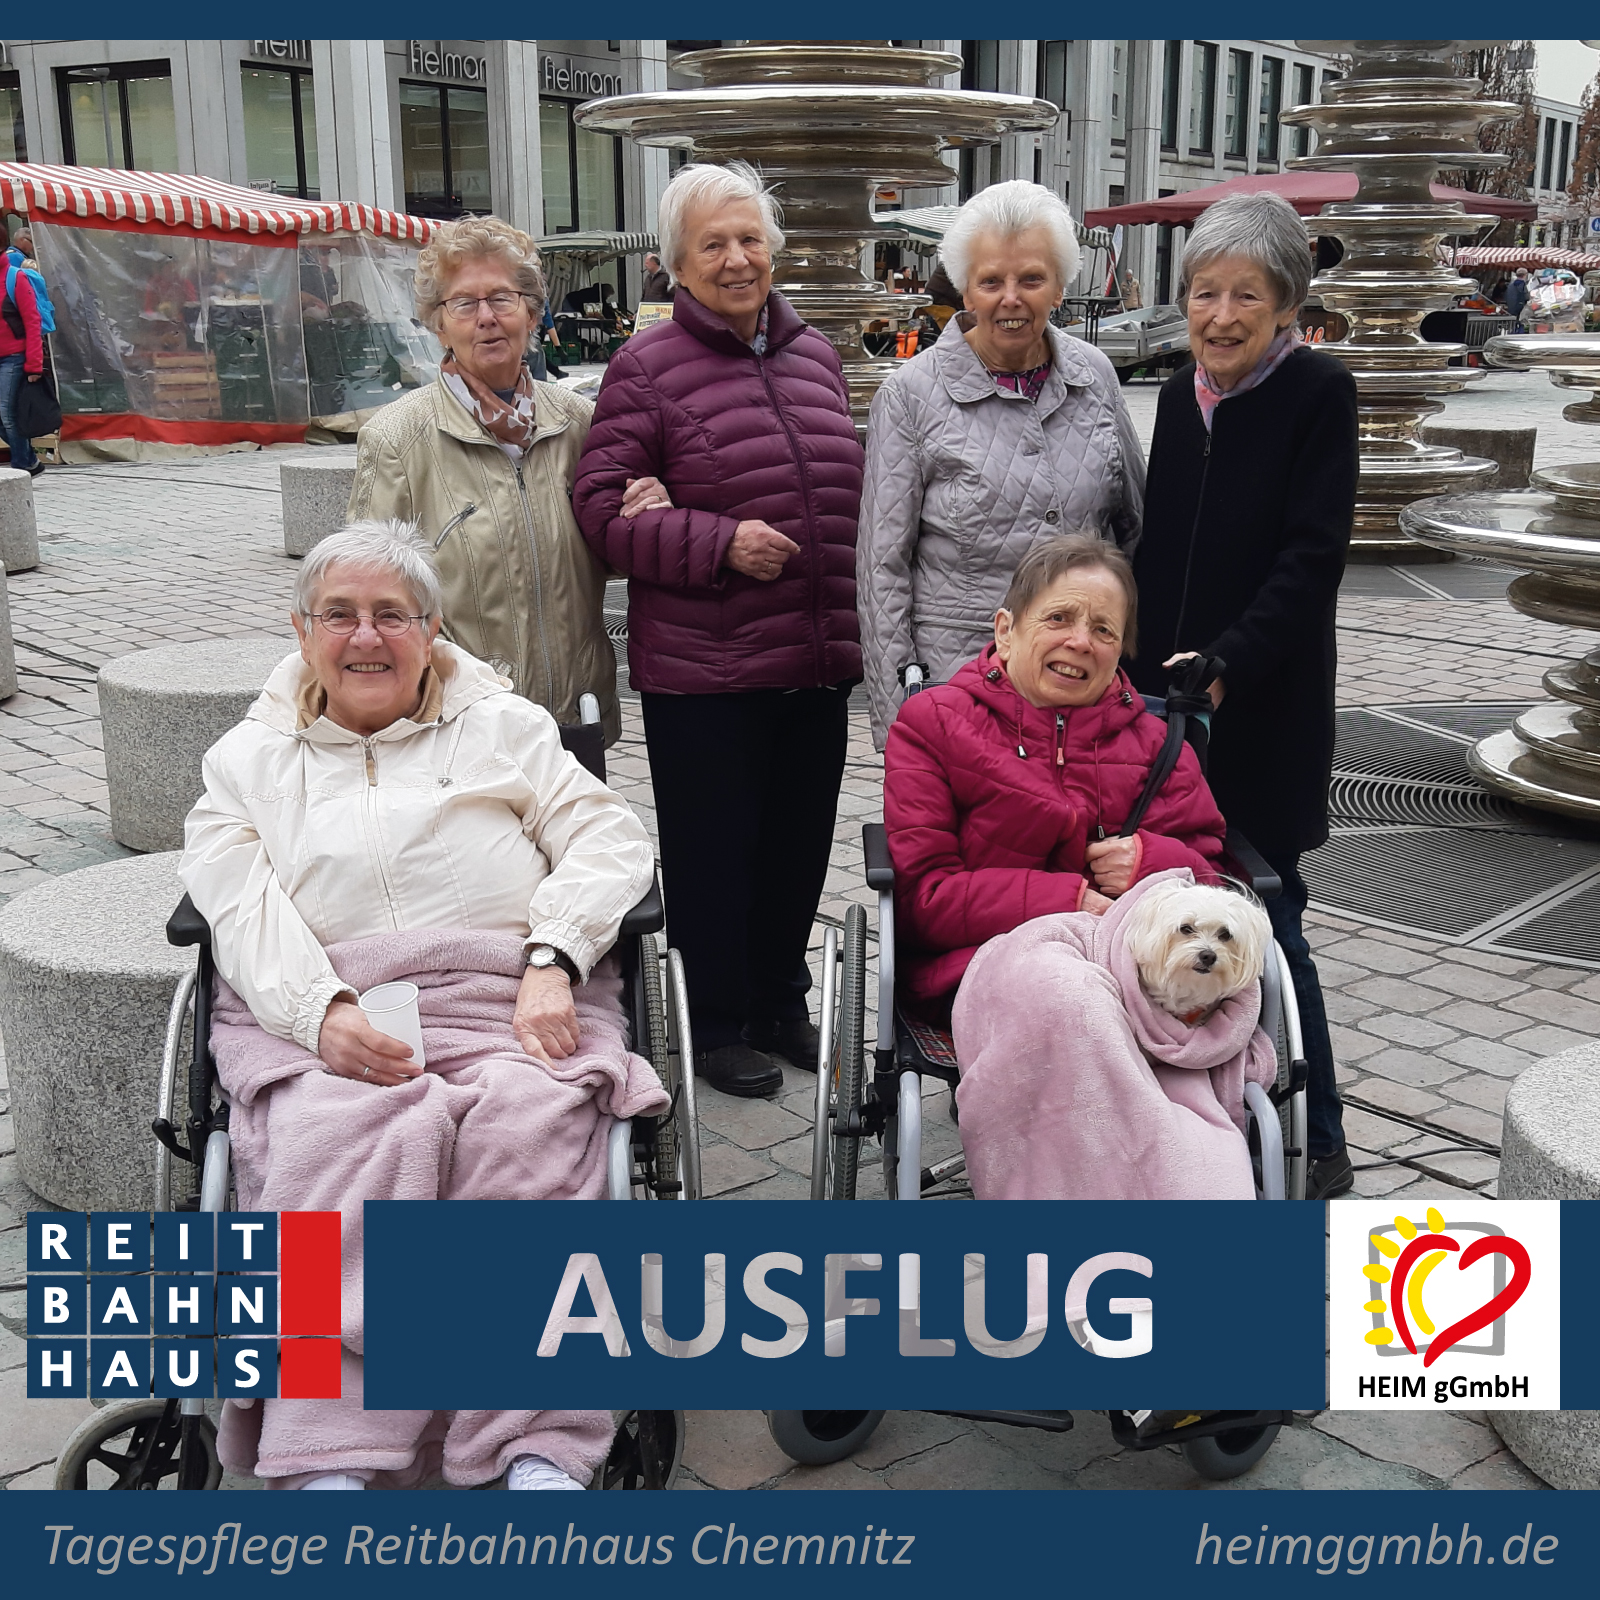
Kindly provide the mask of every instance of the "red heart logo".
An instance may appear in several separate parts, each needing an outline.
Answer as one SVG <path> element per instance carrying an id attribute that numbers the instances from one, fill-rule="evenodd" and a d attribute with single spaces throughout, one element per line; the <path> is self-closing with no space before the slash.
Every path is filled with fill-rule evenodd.
<path id="1" fill-rule="evenodd" d="M 1504 1255 L 1515 1268 L 1512 1280 L 1485 1304 L 1435 1335 L 1423 1360 L 1425 1369 L 1465 1337 L 1493 1323 L 1523 1296 L 1531 1279 L 1531 1261 L 1527 1249 L 1516 1240 L 1506 1236 L 1486 1236 L 1473 1243 L 1459 1256 L 1458 1269 L 1464 1271 L 1490 1254 Z M 1391 1281 L 1390 1306 L 1397 1329 L 1409 1352 L 1416 1355 L 1416 1344 L 1405 1317 L 1403 1291 L 1406 1276 L 1418 1258 L 1434 1250 L 1460 1251 L 1461 1247 L 1454 1239 L 1442 1234 L 1422 1234 L 1409 1243 L 1398 1258 Z"/>

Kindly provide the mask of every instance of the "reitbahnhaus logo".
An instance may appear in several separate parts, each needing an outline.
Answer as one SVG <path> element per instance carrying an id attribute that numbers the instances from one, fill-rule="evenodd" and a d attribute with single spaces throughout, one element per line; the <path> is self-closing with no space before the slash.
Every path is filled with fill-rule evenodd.
<path id="1" fill-rule="evenodd" d="M 1491 1203 L 1464 1194 L 1460 1203 L 1343 1202 L 1330 1208 L 1330 1405 L 1337 1409 L 1423 1409 L 1470 1406 L 1499 1409 L 1560 1409 L 1560 1203 L 1525 1201 Z"/>

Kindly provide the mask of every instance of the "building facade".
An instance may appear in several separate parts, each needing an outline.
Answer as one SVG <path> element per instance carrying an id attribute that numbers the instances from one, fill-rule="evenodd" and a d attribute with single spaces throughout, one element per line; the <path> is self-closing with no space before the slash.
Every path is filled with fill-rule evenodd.
<path id="1" fill-rule="evenodd" d="M 1600 248 L 1600 237 L 1592 235 L 1588 225 L 1589 210 L 1574 203 L 1567 192 L 1573 174 L 1581 107 L 1540 96 L 1533 101 L 1538 123 L 1533 166 L 1526 176 L 1530 197 L 1539 207 L 1538 221 L 1528 226 L 1529 243 L 1571 249 Z"/>

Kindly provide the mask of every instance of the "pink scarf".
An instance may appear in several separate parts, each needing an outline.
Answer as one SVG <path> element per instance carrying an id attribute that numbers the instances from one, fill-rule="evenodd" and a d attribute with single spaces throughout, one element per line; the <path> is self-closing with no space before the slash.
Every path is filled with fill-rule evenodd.
<path id="1" fill-rule="evenodd" d="M 1236 396 L 1263 383 L 1305 339 L 1297 324 L 1292 324 L 1276 335 L 1253 370 L 1226 392 L 1217 388 L 1203 366 L 1197 360 L 1194 380 L 1195 396 L 1207 433 L 1212 432 L 1212 420 L 1215 409 L 1225 399 Z"/>

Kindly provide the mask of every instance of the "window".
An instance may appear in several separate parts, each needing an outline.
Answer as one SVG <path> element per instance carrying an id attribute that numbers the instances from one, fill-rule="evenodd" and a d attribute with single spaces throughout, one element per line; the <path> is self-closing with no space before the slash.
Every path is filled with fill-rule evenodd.
<path id="1" fill-rule="evenodd" d="M 1297 64 L 1294 70 L 1294 95 L 1296 106 L 1311 105 L 1314 92 L 1314 69 L 1308 64 Z M 1297 157 L 1307 156 L 1310 152 L 1310 127 L 1300 126 L 1295 129 L 1293 135 L 1293 154 Z"/>
<path id="2" fill-rule="evenodd" d="M 247 62 L 241 67 L 248 178 L 252 187 L 309 199 L 320 199 L 314 94 L 310 72 L 302 69 L 266 67 Z"/>
<path id="3" fill-rule="evenodd" d="M 399 84 L 403 171 L 407 210 L 416 215 L 453 219 L 466 212 L 485 214 L 490 210 L 487 98 L 486 90 L 450 87 L 402 80 Z"/>
<path id="4" fill-rule="evenodd" d="M 1224 152 L 1229 158 L 1242 159 L 1247 155 L 1247 139 L 1250 69 L 1250 56 L 1248 52 L 1230 50 L 1224 108 Z"/>
<path id="5" fill-rule="evenodd" d="M 1182 46 L 1182 41 L 1168 40 L 1164 42 L 1163 83 L 1161 122 L 1161 144 L 1163 149 L 1176 151 L 1177 145 Z"/>
<path id="6" fill-rule="evenodd" d="M 1259 160 L 1276 163 L 1279 157 L 1280 126 L 1279 117 L 1282 110 L 1283 64 L 1282 59 L 1263 56 L 1261 61 L 1259 114 L 1260 120 L 1257 155 Z"/>
<path id="7" fill-rule="evenodd" d="M 1544 118 L 1543 136 L 1542 177 L 1539 187 L 1547 190 L 1551 187 L 1554 157 L 1554 145 L 1556 125 L 1555 118 Z"/>
<path id="8" fill-rule="evenodd" d="M 998 40 L 963 40 L 962 45 L 963 66 L 961 86 L 966 89 L 994 92 L 998 92 Z"/>
<path id="9" fill-rule="evenodd" d="M 1112 48 L 1111 126 L 1110 135 L 1113 142 L 1124 142 L 1126 135 L 1129 53 L 1129 40 L 1113 40 Z"/>
<path id="10" fill-rule="evenodd" d="M 573 102 L 557 99 L 540 99 L 540 116 L 545 233 L 549 234 L 594 229 L 621 229 L 622 159 L 620 138 L 575 126 L 572 120 Z"/>
<path id="11" fill-rule="evenodd" d="M 1037 57 L 1036 97 L 1049 101 L 1061 110 L 1066 110 L 1066 83 L 1067 51 L 1069 41 L 1059 40 L 1040 41 Z"/>
<path id="12" fill-rule="evenodd" d="M 1571 137 L 1574 125 L 1568 121 L 1562 121 L 1560 127 L 1559 153 L 1556 177 L 1554 188 L 1564 190 L 1567 186 L 1569 178 L 1569 162 L 1571 151 Z"/>
<path id="13" fill-rule="evenodd" d="M 28 159 L 20 89 L 19 73 L 14 72 L 0 72 L 0 160 L 24 162 Z"/>
<path id="14" fill-rule="evenodd" d="M 1188 137 L 1189 149 L 1192 154 L 1209 155 L 1213 152 L 1216 101 L 1217 45 L 1196 41 L 1192 55 Z"/>
<path id="15" fill-rule="evenodd" d="M 150 61 L 58 69 L 57 82 L 66 164 L 174 172 L 179 163 L 169 60 Z"/>

